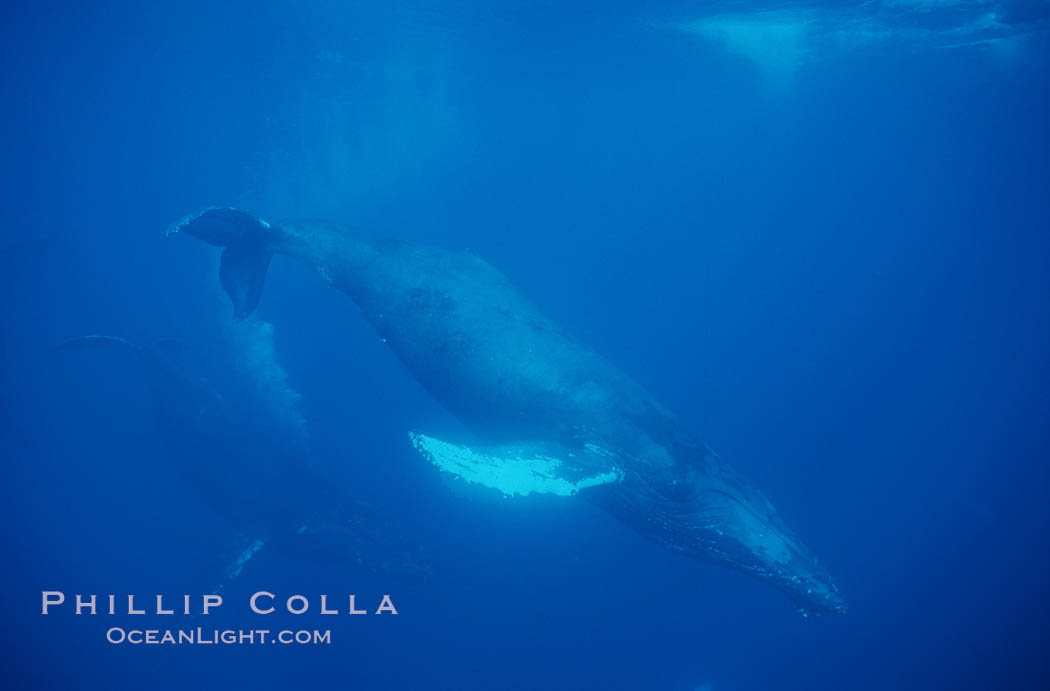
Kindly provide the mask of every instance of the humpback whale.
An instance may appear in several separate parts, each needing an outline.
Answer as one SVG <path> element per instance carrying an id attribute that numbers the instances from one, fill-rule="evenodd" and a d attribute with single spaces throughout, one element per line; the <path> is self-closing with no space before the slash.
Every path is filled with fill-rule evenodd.
<path id="1" fill-rule="evenodd" d="M 258 394 L 248 382 L 236 380 L 222 396 L 208 380 L 189 377 L 168 353 L 172 342 L 163 340 L 142 346 L 118 337 L 91 335 L 70 339 L 61 345 L 64 350 L 122 349 L 134 353 L 142 367 L 159 433 L 187 483 L 197 489 L 205 503 L 226 519 L 244 540 L 226 571 L 227 581 L 238 577 L 249 561 L 265 546 L 329 563 L 344 564 L 378 572 L 417 575 L 425 571 L 417 549 L 396 532 L 376 509 L 339 491 L 310 460 L 307 443 L 295 420 L 288 420 L 285 412 L 257 400 Z M 267 325 L 262 322 L 250 326 L 259 328 Z"/>
<path id="2" fill-rule="evenodd" d="M 313 265 L 328 283 L 350 296 L 386 343 L 422 385 L 475 436 L 468 440 L 449 441 L 412 431 L 413 446 L 439 468 L 511 495 L 538 492 L 579 496 L 599 506 L 641 534 L 675 552 L 735 568 L 781 589 L 803 613 L 844 613 L 846 605 L 832 578 L 786 525 L 763 494 L 690 433 L 686 427 L 630 377 L 553 322 L 522 296 L 502 273 L 474 253 L 451 251 L 358 233 L 336 225 L 311 222 L 273 224 L 235 208 L 213 207 L 174 223 L 167 233 L 185 233 L 222 249 L 220 279 L 233 304 L 235 319 L 246 319 L 259 304 L 268 264 L 276 252 Z"/>

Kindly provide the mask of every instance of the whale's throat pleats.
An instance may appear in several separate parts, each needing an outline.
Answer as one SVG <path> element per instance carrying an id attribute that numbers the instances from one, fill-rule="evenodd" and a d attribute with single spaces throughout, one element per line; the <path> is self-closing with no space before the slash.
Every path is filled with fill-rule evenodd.
<path id="1" fill-rule="evenodd" d="M 514 443 L 485 447 L 454 444 L 416 432 L 410 432 L 410 438 L 414 446 L 424 457 L 441 470 L 450 473 L 466 482 L 498 490 L 507 496 L 526 496 L 532 494 L 547 494 L 570 496 L 589 487 L 619 482 L 623 474 L 615 464 L 612 455 L 597 447 L 589 446 L 580 451 L 572 451 L 564 447 L 530 442 Z"/>

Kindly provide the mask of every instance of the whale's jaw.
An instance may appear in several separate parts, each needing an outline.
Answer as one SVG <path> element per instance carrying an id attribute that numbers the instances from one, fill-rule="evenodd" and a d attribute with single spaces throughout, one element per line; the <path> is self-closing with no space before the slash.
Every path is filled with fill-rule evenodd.
<path id="1" fill-rule="evenodd" d="M 652 476 L 626 472 L 619 483 L 592 488 L 579 493 L 662 546 L 691 557 L 724 565 L 744 572 L 784 592 L 805 617 L 811 614 L 845 614 L 847 606 L 833 579 L 786 526 L 764 496 L 710 455 L 706 467 L 675 475 L 673 482 L 654 482 Z"/>

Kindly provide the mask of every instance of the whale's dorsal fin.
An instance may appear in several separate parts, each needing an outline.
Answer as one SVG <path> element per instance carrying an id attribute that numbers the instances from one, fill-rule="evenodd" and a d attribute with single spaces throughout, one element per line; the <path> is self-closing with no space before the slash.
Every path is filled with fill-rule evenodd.
<path id="1" fill-rule="evenodd" d="M 453 444 L 418 432 L 410 432 L 409 436 L 416 450 L 437 467 L 458 477 L 471 484 L 477 484 L 498 490 L 506 496 L 526 496 L 533 493 L 571 496 L 588 487 L 619 482 L 623 473 L 615 466 L 615 457 L 594 446 L 578 452 L 571 451 L 565 447 L 534 443 L 515 443 L 486 447 Z"/>

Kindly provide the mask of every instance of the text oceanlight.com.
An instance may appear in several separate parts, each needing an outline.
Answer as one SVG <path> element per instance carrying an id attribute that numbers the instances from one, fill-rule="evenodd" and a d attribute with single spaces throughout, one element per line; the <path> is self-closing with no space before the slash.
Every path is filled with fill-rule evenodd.
<path id="1" fill-rule="evenodd" d="M 192 629 L 146 629 L 125 629 L 118 627 L 112 627 L 106 633 L 106 639 L 110 644 L 181 645 L 245 645 L 270 644 L 327 645 L 331 644 L 331 630 L 282 630 L 275 632 L 267 629 L 241 630 L 226 629 L 226 630 L 196 628 Z"/>

